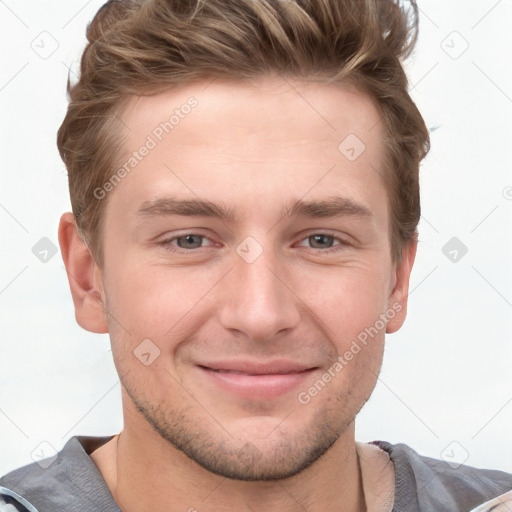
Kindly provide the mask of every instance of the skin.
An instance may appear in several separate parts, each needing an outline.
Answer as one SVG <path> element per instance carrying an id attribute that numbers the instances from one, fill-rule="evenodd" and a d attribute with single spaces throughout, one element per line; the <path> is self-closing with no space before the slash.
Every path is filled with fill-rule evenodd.
<path id="1" fill-rule="evenodd" d="M 100 269 L 77 233 L 72 213 L 62 215 L 58 238 L 68 273 L 78 324 L 90 331 L 110 334 L 114 361 L 121 381 L 125 425 L 121 433 L 91 455 L 119 506 L 126 512 L 145 510 L 162 511 L 357 511 L 365 509 L 355 447 L 354 419 L 374 388 L 381 367 L 385 334 L 398 330 L 405 319 L 409 278 L 417 244 L 405 246 L 400 264 L 391 261 L 388 196 L 381 176 L 384 150 L 378 112 L 368 97 L 343 87 L 270 77 L 249 83 L 219 80 L 184 85 L 154 96 L 133 98 L 123 114 L 126 156 L 141 146 L 157 125 L 193 95 L 199 104 L 108 194 L 101 237 L 105 255 Z M 247 397 L 228 391 L 197 365 L 222 359 L 260 361 L 283 358 L 313 368 L 293 389 L 268 397 L 264 389 Z M 232 220 L 196 215 L 142 215 L 135 213 L 148 201 L 171 196 L 178 199 L 206 199 L 237 211 Z M 349 348 L 358 335 L 391 309 L 400 310 L 306 405 L 298 402 L 298 393 L 309 389 Z M 282 214 L 293 200 L 320 201 L 339 196 L 365 209 L 368 214 L 346 213 L 323 217 Z M 367 146 L 357 160 L 349 161 L 337 148 L 351 132 Z M 145 338 L 157 347 L 161 354 L 146 367 L 133 353 Z M 258 242 L 247 249 L 252 256 L 259 247 L 262 253 L 250 264 L 236 250 L 249 235 Z"/>

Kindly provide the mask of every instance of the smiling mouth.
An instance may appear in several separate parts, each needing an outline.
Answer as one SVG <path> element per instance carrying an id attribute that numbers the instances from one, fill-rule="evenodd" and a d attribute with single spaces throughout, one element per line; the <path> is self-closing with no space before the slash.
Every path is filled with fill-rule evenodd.
<path id="1" fill-rule="evenodd" d="M 304 370 L 295 370 L 275 372 L 246 372 L 234 370 L 220 369 L 216 369 L 202 366 L 204 369 L 219 373 L 234 374 L 254 376 L 273 375 L 286 375 L 306 372 L 310 369 Z"/>
<path id="2" fill-rule="evenodd" d="M 257 365 L 250 363 L 237 363 L 211 365 L 196 365 L 201 374 L 208 382 L 209 386 L 213 385 L 215 390 L 226 391 L 230 394 L 246 399 L 267 399 L 277 398 L 296 389 L 306 387 L 307 382 L 319 367 L 307 367 L 303 365 L 278 364 Z"/>
<path id="3" fill-rule="evenodd" d="M 281 374 L 298 373 L 315 368 L 316 366 L 290 360 L 280 359 L 265 361 L 243 360 L 225 360 L 210 362 L 204 362 L 197 365 L 213 371 L 238 373 L 258 375 L 275 374 Z"/>

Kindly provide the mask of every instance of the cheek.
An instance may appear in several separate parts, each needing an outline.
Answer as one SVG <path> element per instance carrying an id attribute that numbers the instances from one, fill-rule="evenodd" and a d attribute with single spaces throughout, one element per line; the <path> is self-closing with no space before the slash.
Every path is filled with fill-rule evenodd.
<path id="1" fill-rule="evenodd" d="M 386 268 L 360 267 L 323 269 L 313 274 L 309 273 L 306 278 L 302 277 L 296 279 L 296 292 L 304 301 L 321 322 L 327 335 L 337 344 L 343 345 L 355 338 L 367 328 L 377 325 L 378 330 L 382 329 L 380 315 L 386 312 L 389 282 L 386 278 Z"/>
<path id="2" fill-rule="evenodd" d="M 139 262 L 126 269 L 119 267 L 112 270 L 106 291 L 109 301 L 109 307 L 123 325 L 138 338 L 153 337 L 160 338 L 173 329 L 177 322 L 186 321 L 188 314 L 196 308 L 212 289 L 212 284 L 218 279 L 216 271 L 191 267 L 174 268 L 170 267 L 145 265 Z"/>

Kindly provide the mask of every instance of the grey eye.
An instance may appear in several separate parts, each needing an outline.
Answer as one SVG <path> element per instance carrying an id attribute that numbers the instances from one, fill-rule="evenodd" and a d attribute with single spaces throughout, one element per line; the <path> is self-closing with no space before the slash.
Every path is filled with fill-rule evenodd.
<path id="1" fill-rule="evenodd" d="M 187 249 L 191 249 L 201 247 L 203 238 L 205 238 L 201 235 L 184 235 L 186 236 L 177 237 L 176 239 L 177 245 L 181 248 Z M 184 240 L 186 242 L 181 242 Z"/>
<path id="2" fill-rule="evenodd" d="M 308 237 L 309 242 L 313 248 L 331 248 L 334 241 L 334 237 L 330 235 L 320 234 L 316 234 L 318 235 L 313 235 Z"/>

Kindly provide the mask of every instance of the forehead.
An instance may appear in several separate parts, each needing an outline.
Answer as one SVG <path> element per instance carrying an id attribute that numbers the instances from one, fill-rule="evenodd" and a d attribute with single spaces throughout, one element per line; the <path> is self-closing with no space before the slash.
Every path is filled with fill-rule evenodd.
<path id="1" fill-rule="evenodd" d="M 326 84 L 279 78 L 266 78 L 251 82 L 230 81 L 219 79 L 182 85 L 153 96 L 131 98 L 120 117 L 124 128 L 124 152 L 118 166 L 124 165 L 126 178 L 117 186 L 112 198 L 124 195 L 126 205 L 156 199 L 167 192 L 184 196 L 201 196 L 212 200 L 229 198 L 250 206 L 262 205 L 263 198 L 282 198 L 287 203 L 308 193 L 343 195 L 344 189 L 352 196 L 359 190 L 360 196 L 376 195 L 382 200 L 383 186 L 382 178 L 383 150 L 380 116 L 372 101 L 363 94 L 338 84 Z"/>
<path id="2" fill-rule="evenodd" d="M 123 122 L 128 150 L 140 143 L 141 130 L 159 142 L 164 138 L 174 138 L 187 139 L 187 145 L 205 145 L 223 138 L 247 136 L 254 140 L 271 140 L 277 142 L 292 143 L 312 141 L 315 145 L 322 141 L 329 150 L 327 156 L 338 156 L 338 144 L 349 134 L 357 135 L 363 144 L 373 143 L 380 134 L 380 116 L 371 99 L 366 95 L 344 84 L 329 84 L 293 79 L 267 77 L 248 82 L 217 79 L 177 86 L 157 95 L 132 97 L 120 116 Z M 284 133 L 281 128 L 285 124 L 288 128 Z"/>

